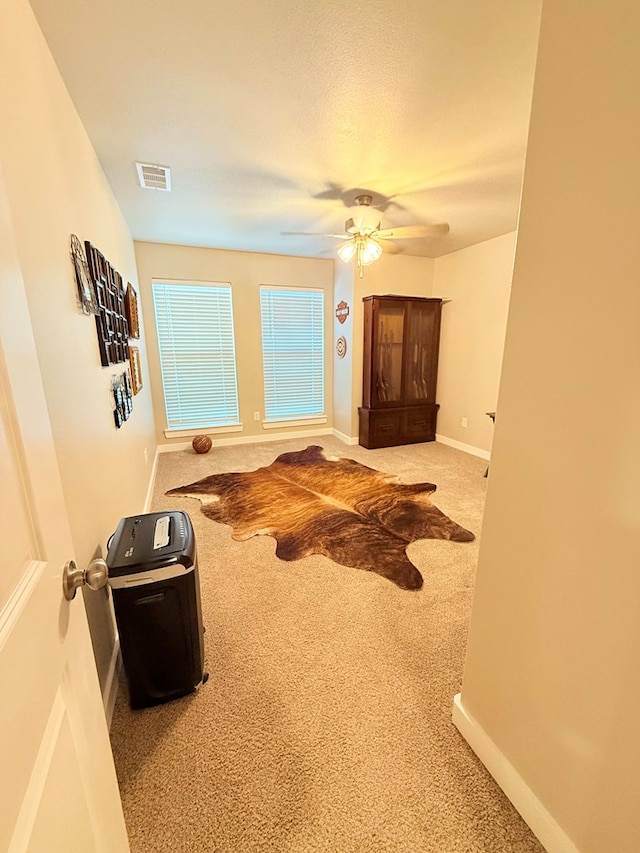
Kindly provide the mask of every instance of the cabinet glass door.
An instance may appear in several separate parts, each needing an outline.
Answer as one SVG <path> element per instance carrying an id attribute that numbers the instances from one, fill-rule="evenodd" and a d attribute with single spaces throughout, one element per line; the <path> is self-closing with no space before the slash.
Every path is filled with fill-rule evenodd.
<path id="1" fill-rule="evenodd" d="M 402 377 L 403 367 L 402 362 L 404 317 L 405 311 L 403 303 L 395 303 L 383 301 L 378 304 L 374 328 L 373 343 L 373 393 L 377 403 L 398 403 L 402 398 Z"/>
<path id="2" fill-rule="evenodd" d="M 437 325 L 439 321 L 439 303 L 422 304 L 414 302 L 410 307 L 407 325 L 407 354 L 405 384 L 405 401 L 410 402 L 435 402 L 435 396 L 437 365 Z"/>

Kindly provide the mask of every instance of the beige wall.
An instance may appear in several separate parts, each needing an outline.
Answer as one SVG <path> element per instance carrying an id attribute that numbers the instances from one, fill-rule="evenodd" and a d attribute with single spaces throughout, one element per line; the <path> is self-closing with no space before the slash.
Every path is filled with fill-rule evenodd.
<path id="1" fill-rule="evenodd" d="M 152 279 L 168 279 L 231 282 L 233 290 L 240 414 L 243 432 L 211 432 L 214 441 L 251 439 L 274 440 L 280 435 L 298 432 L 320 432 L 323 428 L 334 429 L 345 438 L 358 438 L 357 406 L 361 405 L 363 320 L 362 297 L 372 293 L 393 293 L 418 296 L 431 296 L 434 263 L 432 259 L 403 256 L 384 256 L 359 278 L 352 264 L 344 265 L 332 259 L 323 260 L 139 242 L 135 244 L 144 316 L 148 330 L 148 358 L 157 429 L 157 443 L 161 445 L 187 443 L 191 438 L 183 436 L 168 439 L 164 434 L 165 418 L 151 290 Z M 325 291 L 327 396 L 326 405 L 327 423 L 323 425 L 288 427 L 266 430 L 252 418 L 255 411 L 263 412 L 263 390 L 261 366 L 259 284 L 274 284 L 319 287 Z M 335 316 L 336 305 L 343 299 L 351 311 L 346 322 L 340 325 Z M 336 339 L 342 335 L 347 339 L 347 355 L 341 360 L 335 350 Z"/>
<path id="2" fill-rule="evenodd" d="M 333 259 L 323 260 L 140 242 L 135 244 L 144 317 L 148 330 L 148 357 L 157 431 L 156 438 L 158 445 L 178 444 L 192 441 L 189 436 L 167 438 L 164 434 L 166 424 L 151 287 L 152 279 L 194 281 L 226 282 L 232 285 L 240 418 L 243 425 L 242 432 L 207 431 L 215 441 L 238 440 L 254 437 L 266 441 L 274 440 L 284 434 L 331 428 L 333 415 L 332 385 L 333 381 Z M 263 429 L 264 401 L 263 390 L 259 290 L 260 284 L 322 288 L 325 292 L 325 307 L 326 425 L 286 426 L 279 429 Z M 254 421 L 254 412 L 260 412 L 260 421 Z"/>
<path id="3" fill-rule="evenodd" d="M 640 705 L 640 448 L 640 256 L 638 234 L 640 115 L 640 5 L 634 0 L 589 3 L 568 0 L 544 4 L 505 356 L 462 699 L 463 706 L 580 853 L 636 853 L 640 837 L 640 742 L 637 710 Z M 570 849 L 555 842 L 550 850 Z"/>
<path id="4" fill-rule="evenodd" d="M 341 334 L 347 338 L 351 360 L 350 387 L 347 365 L 335 364 L 334 427 L 342 433 L 356 439 L 358 435 L 358 409 L 362 401 L 363 313 L 362 297 L 372 294 L 394 294 L 412 296 L 439 296 L 452 301 L 443 306 L 437 400 L 440 406 L 437 431 L 440 436 L 489 453 L 493 436 L 493 425 L 485 413 L 496 408 L 512 273 L 515 232 L 436 259 L 397 255 L 385 255 L 371 267 L 365 268 L 362 280 L 352 266 L 337 264 L 334 302 L 344 299 L 350 304 L 350 318 L 343 328 L 335 323 L 336 337 Z M 468 419 L 467 429 L 460 426 L 462 416 Z M 350 402 L 349 417 L 345 408 L 347 398 Z"/>
<path id="5" fill-rule="evenodd" d="M 438 382 L 438 401 L 440 405 L 437 429 L 439 435 L 481 450 L 490 451 L 493 438 L 493 425 L 485 413 L 496 409 L 513 267 L 515 232 L 435 259 L 433 295 L 452 300 L 443 306 Z M 463 417 L 467 419 L 467 428 L 460 425 Z"/>
<path id="6" fill-rule="evenodd" d="M 151 295 L 151 279 L 157 278 L 232 282 L 233 287 L 240 409 L 243 432 L 212 432 L 214 441 L 238 440 L 249 437 L 271 440 L 279 434 L 308 430 L 320 431 L 324 426 L 285 427 L 281 430 L 263 430 L 262 423 L 253 421 L 253 412 L 263 410 L 258 290 L 260 283 L 293 284 L 323 287 L 326 294 L 327 326 L 327 428 L 334 428 L 344 439 L 358 439 L 358 409 L 362 401 L 363 317 L 362 297 L 372 294 L 395 294 L 413 296 L 443 296 L 454 300 L 444 307 L 438 390 L 439 411 L 438 434 L 489 451 L 492 439 L 492 425 L 484 412 L 495 409 L 511 278 L 515 233 L 436 259 L 387 254 L 365 270 L 362 280 L 352 265 L 339 262 L 148 243 L 135 243 L 143 308 L 149 334 L 148 347 L 150 376 L 154 402 L 158 444 L 179 444 L 191 440 L 183 435 L 168 439 L 164 434 L 165 418 Z M 337 321 L 334 308 L 343 299 L 351 310 L 344 325 Z M 334 346 L 340 335 L 347 339 L 347 355 L 340 360 Z M 465 430 L 459 426 L 462 415 L 468 417 L 469 427 Z"/>
<path id="7" fill-rule="evenodd" d="M 353 403 L 352 399 L 354 367 L 354 318 L 355 312 L 354 299 L 355 283 L 352 263 L 346 264 L 337 260 L 335 267 L 333 306 L 333 326 L 334 332 L 333 347 L 334 369 L 333 401 L 334 415 L 333 426 L 343 440 L 350 440 L 353 435 Z M 335 310 L 341 301 L 345 301 L 349 309 L 349 314 L 344 322 L 340 323 L 335 314 Z M 336 343 L 339 337 L 344 337 L 347 342 L 346 356 L 339 358 L 336 351 Z M 357 424 L 355 434 L 357 436 Z"/>
<path id="8" fill-rule="evenodd" d="M 26 0 L 7 0 L 2 5 L 0 28 L 0 112 L 2 119 L 0 153 L 21 268 L 27 293 L 77 560 L 83 566 L 103 550 L 120 517 L 143 509 L 154 452 L 153 418 L 148 386 L 135 400 L 133 415 L 120 431 L 115 429 L 109 390 L 112 376 L 124 367 L 101 368 L 94 319 L 78 313 L 68 239 L 72 232 L 96 245 L 129 282 L 136 283 L 135 256 L 128 230 Z M 98 668 L 103 688 L 115 637 L 106 591 L 87 599 Z M 148 464 L 143 456 L 148 447 Z"/>

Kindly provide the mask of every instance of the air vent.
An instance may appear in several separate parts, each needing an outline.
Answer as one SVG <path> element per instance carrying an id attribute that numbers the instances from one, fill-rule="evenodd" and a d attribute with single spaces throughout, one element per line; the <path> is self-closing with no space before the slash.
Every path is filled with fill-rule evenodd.
<path id="1" fill-rule="evenodd" d="M 136 162 L 136 168 L 139 182 L 141 187 L 154 190 L 171 191 L 171 177 L 169 167 L 165 166 L 151 164 L 147 164 Z"/>

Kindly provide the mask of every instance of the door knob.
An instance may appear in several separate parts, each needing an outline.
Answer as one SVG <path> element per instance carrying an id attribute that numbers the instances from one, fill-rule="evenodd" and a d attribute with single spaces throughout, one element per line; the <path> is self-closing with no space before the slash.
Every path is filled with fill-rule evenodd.
<path id="1" fill-rule="evenodd" d="M 64 596 L 67 601 L 71 601 L 75 596 L 77 589 L 85 584 L 93 590 L 97 590 L 101 589 L 106 585 L 108 577 L 108 568 L 106 562 L 102 559 L 94 559 L 84 570 L 77 567 L 76 563 L 72 560 L 65 565 L 63 572 L 63 588 Z"/>

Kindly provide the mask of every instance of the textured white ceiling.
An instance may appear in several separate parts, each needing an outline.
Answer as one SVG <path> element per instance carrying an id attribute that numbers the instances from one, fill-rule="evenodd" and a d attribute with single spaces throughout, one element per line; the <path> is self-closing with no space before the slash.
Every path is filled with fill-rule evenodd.
<path id="1" fill-rule="evenodd" d="M 317 256 L 334 251 L 336 239 L 281 235 L 283 231 L 341 232 L 357 191 L 369 191 L 383 211 L 383 227 L 439 222 L 451 224 L 449 236 L 401 241 L 407 253 L 435 257 L 513 230 L 516 226 L 530 104 L 541 0 L 355 0 L 349 4 L 332 0 L 182 0 L 30 0 L 36 16 L 135 239 L 243 250 Z M 137 183 L 135 160 L 171 166 L 172 193 L 143 190 Z"/>

